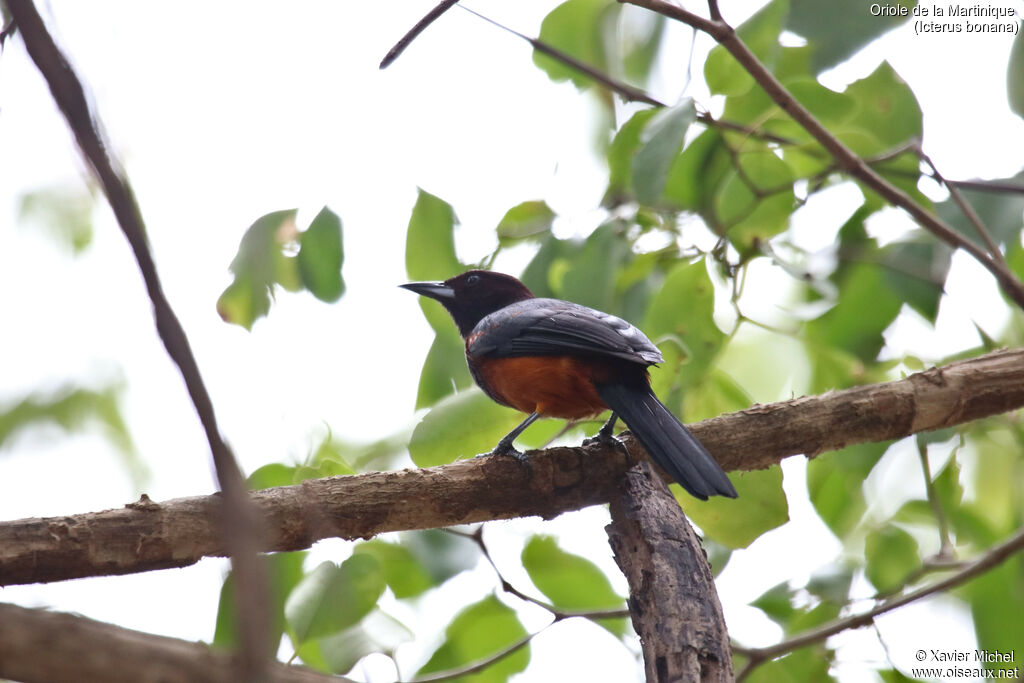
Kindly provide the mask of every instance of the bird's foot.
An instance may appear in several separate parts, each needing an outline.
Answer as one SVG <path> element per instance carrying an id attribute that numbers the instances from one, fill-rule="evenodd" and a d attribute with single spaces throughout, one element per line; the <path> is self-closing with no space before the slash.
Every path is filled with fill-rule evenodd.
<path id="1" fill-rule="evenodd" d="M 532 466 L 529 456 L 515 448 L 511 440 L 507 441 L 503 438 L 491 452 L 481 454 L 475 457 L 484 457 L 492 455 L 505 456 L 510 456 L 531 470 Z"/>
<path id="2" fill-rule="evenodd" d="M 583 445 L 587 446 L 595 444 L 612 447 L 622 452 L 628 460 L 630 456 L 629 452 L 622 440 L 615 436 L 613 432 L 614 430 L 613 426 L 605 425 L 595 436 L 584 439 Z"/>

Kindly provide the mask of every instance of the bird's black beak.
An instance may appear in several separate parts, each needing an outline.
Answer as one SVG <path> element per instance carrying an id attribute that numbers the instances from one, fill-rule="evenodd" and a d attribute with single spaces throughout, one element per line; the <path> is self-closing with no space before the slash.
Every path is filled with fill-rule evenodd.
<path id="1" fill-rule="evenodd" d="M 399 285 L 401 287 L 422 295 L 442 302 L 454 299 L 455 293 L 453 288 L 443 282 L 415 282 Z"/>

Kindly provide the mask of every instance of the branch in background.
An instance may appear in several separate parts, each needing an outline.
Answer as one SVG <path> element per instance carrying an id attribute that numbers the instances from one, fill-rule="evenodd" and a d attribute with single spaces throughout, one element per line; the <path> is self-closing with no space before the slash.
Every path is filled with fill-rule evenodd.
<path id="1" fill-rule="evenodd" d="M 640 636 L 645 662 L 646 682 L 667 683 L 674 681 L 732 682 L 733 673 L 728 633 L 709 564 L 700 542 L 668 487 L 654 475 L 651 468 L 642 463 L 627 472 L 611 501 L 610 507 L 612 522 L 606 528 L 616 561 L 629 582 L 630 594 L 629 603 L 634 628 Z"/>
<path id="2" fill-rule="evenodd" d="M 620 94 L 627 101 L 641 102 L 662 108 L 667 105 L 639 89 L 617 80 L 608 75 L 564 52 L 536 38 L 532 38 L 498 22 L 465 6 L 459 6 L 465 10 L 487 22 L 529 43 L 535 51 L 542 53 L 571 68 L 587 76 L 613 92 Z"/>
<path id="3" fill-rule="evenodd" d="M 103 190 L 136 259 L 153 307 L 157 331 L 169 355 L 179 368 L 208 440 L 218 480 L 227 500 L 220 530 L 226 541 L 238 585 L 238 605 L 243 669 L 257 681 L 266 663 L 270 627 L 267 600 L 267 581 L 262 563 L 257 558 L 257 519 L 247 499 L 245 482 L 230 450 L 220 435 L 212 403 L 183 327 L 165 296 L 148 243 L 143 218 L 128 179 L 102 139 L 100 120 L 90 110 L 82 83 L 54 41 L 31 0 L 7 0 L 6 4 L 20 32 L 28 53 L 47 82 L 54 99 L 66 120 L 84 157 Z"/>
<path id="4" fill-rule="evenodd" d="M 379 69 L 384 69 L 391 65 L 420 34 L 443 14 L 456 4 L 459 0 L 443 0 L 414 25 L 388 52 L 379 64 Z"/>
<path id="5" fill-rule="evenodd" d="M 991 273 L 1005 293 L 1020 307 L 1024 309 L 1024 285 L 1003 261 L 958 233 L 947 223 L 912 199 L 909 195 L 889 182 L 823 126 L 782 84 L 753 53 L 737 35 L 733 27 L 722 20 L 709 20 L 663 0 L 618 0 L 624 3 L 636 5 L 689 25 L 708 34 L 728 51 L 750 74 L 772 100 L 832 155 L 840 169 L 861 181 L 891 204 L 904 210 L 920 225 L 938 238 L 969 253 Z M 713 16 L 718 10 L 713 1 L 710 5 Z"/>
<path id="6" fill-rule="evenodd" d="M 232 683 L 238 680 L 238 661 L 231 653 L 198 643 L 144 633 L 65 613 L 0 604 L 0 678 L 21 681 L 74 681 L 78 683 L 137 683 L 141 681 L 160 681 L 164 683 Z M 266 667 L 265 683 L 353 683 L 350 679 L 322 674 L 301 667 L 274 663 Z"/>
<path id="7" fill-rule="evenodd" d="M 920 159 L 931 169 L 932 177 L 938 182 L 946 187 L 954 201 L 982 239 L 992 257 L 1006 267 L 1006 263 L 1002 253 L 978 214 L 970 204 L 965 200 L 956 184 L 948 183 L 931 159 L 917 143 L 915 151 Z"/>
<path id="8" fill-rule="evenodd" d="M 1004 542 L 989 549 L 979 557 L 948 577 L 903 595 L 890 598 L 862 613 L 842 618 L 771 646 L 760 648 L 734 648 L 749 659 L 737 679 L 741 680 L 754 668 L 764 662 L 803 647 L 822 641 L 844 630 L 866 626 L 872 623 L 875 617 L 928 596 L 960 585 L 1003 562 L 1014 554 L 1024 549 L 1024 529 Z"/>
<path id="9" fill-rule="evenodd" d="M 946 183 L 954 185 L 963 190 L 969 190 L 981 192 L 1012 194 L 1024 194 L 1024 185 L 994 181 L 975 181 L 953 180 L 945 180 Z"/>
<path id="10" fill-rule="evenodd" d="M 324 478 L 250 494 L 263 522 L 262 551 L 299 550 L 329 536 L 356 540 L 389 531 L 433 528 L 535 515 L 550 519 L 564 512 L 609 501 L 629 464 L 619 448 L 595 443 L 585 447 L 561 447 L 532 452 L 530 472 L 510 458 L 496 457 L 464 460 L 433 468 Z M 727 470 L 764 469 L 791 455 L 805 453 L 811 456 L 855 443 L 891 440 L 1014 410 L 1024 405 L 1024 349 L 999 351 L 915 374 L 901 380 L 757 406 L 692 425 L 691 430 Z M 0 585 L 53 581 L 97 575 L 112 575 L 191 565 L 205 556 L 222 556 L 226 552 L 220 532 L 223 501 L 220 495 L 178 499 L 157 505 L 147 499 L 119 510 L 45 519 L 36 518 L 0 523 Z M 643 459 L 643 449 L 627 432 L 622 434 L 632 459 Z"/>
<path id="11" fill-rule="evenodd" d="M 543 601 L 532 597 L 517 589 L 504 578 L 494 561 L 483 538 L 483 524 L 470 533 L 446 528 L 449 533 L 471 540 L 477 545 L 497 576 L 504 591 L 524 601 L 538 606 L 548 611 L 554 617 L 551 622 L 504 648 L 483 659 L 465 666 L 409 680 L 407 683 L 436 683 L 463 677 L 472 673 L 479 672 L 524 647 L 548 628 L 562 620 L 576 617 L 592 619 L 619 618 L 629 617 L 628 609 L 568 612 L 562 611 Z"/>

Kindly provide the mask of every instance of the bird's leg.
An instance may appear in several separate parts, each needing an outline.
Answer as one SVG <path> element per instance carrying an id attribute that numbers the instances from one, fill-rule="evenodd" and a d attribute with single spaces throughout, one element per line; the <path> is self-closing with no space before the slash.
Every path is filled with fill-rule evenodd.
<path id="1" fill-rule="evenodd" d="M 625 454 L 628 461 L 629 455 L 628 450 L 623 442 L 614 435 L 614 431 L 618 418 L 617 414 L 613 411 L 610 417 L 605 423 L 594 437 L 584 440 L 584 445 L 589 445 L 593 443 L 597 443 L 614 446 Z"/>
<path id="2" fill-rule="evenodd" d="M 614 443 L 621 443 L 614 435 L 614 429 L 619 416 L 613 411 L 608 419 L 595 436 L 584 440 L 584 445 L 588 445 L 592 443 L 603 443 L 607 444 Z"/>
<path id="3" fill-rule="evenodd" d="M 608 437 L 614 437 L 614 429 L 618 419 L 617 415 L 613 410 L 610 416 L 606 423 L 601 428 L 598 433 L 598 437 L 604 439 Z"/>
<path id="4" fill-rule="evenodd" d="M 529 465 L 529 459 L 525 454 L 515 449 L 513 442 L 524 430 L 540 417 L 538 412 L 533 412 L 526 419 L 501 439 L 491 453 L 481 455 L 506 455 L 514 457 L 521 462 Z"/>

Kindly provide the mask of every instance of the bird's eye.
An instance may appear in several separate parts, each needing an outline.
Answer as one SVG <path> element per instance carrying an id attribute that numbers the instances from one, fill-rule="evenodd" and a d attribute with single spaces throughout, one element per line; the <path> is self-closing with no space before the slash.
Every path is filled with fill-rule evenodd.
<path id="1" fill-rule="evenodd" d="M 470 274 L 466 279 L 466 285 L 476 285 L 480 278 L 479 275 L 475 274 Z"/>

